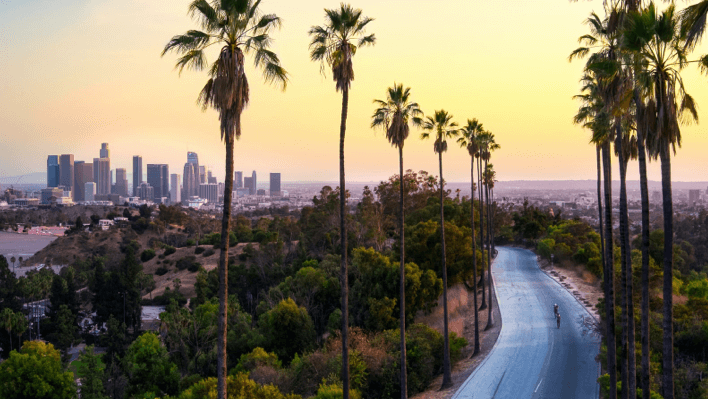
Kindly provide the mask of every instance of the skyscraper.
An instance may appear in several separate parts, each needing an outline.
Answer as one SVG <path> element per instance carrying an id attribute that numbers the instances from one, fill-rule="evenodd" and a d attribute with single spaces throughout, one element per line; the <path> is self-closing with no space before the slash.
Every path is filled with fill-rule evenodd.
<path id="1" fill-rule="evenodd" d="M 207 183 L 207 177 L 206 175 L 207 169 L 204 165 L 200 165 L 199 168 L 199 180 L 200 184 L 204 184 Z"/>
<path id="2" fill-rule="evenodd" d="M 111 190 L 110 173 L 110 162 L 109 158 L 93 158 L 93 180 L 96 184 L 96 194 L 110 194 Z"/>
<path id="3" fill-rule="evenodd" d="M 180 202 L 182 200 L 181 189 L 181 174 L 171 174 L 170 177 L 171 182 L 170 191 L 170 202 L 173 204 Z"/>
<path id="4" fill-rule="evenodd" d="M 128 188 L 127 173 L 125 168 L 116 168 L 116 174 L 115 193 L 121 196 L 126 197 L 128 196 Z"/>
<path id="5" fill-rule="evenodd" d="M 65 187 L 65 190 L 73 190 L 74 186 L 74 154 L 64 154 L 59 157 L 60 171 L 60 185 Z M 73 193 L 72 198 L 73 200 Z"/>
<path id="6" fill-rule="evenodd" d="M 100 158 L 110 158 L 110 152 L 108 147 L 108 143 L 102 143 L 100 153 Z"/>
<path id="7" fill-rule="evenodd" d="M 700 200 L 700 190 L 689 190 L 689 204 L 692 205 L 693 205 Z"/>
<path id="8" fill-rule="evenodd" d="M 188 162 L 184 164 L 183 176 L 182 199 L 184 203 L 192 196 L 198 196 L 197 173 L 195 167 L 198 165 L 196 164 Z"/>
<path id="9" fill-rule="evenodd" d="M 47 187 L 51 188 L 52 187 L 56 187 L 59 185 L 60 177 L 60 172 L 59 157 L 56 155 L 49 155 L 47 159 Z"/>
<path id="10" fill-rule="evenodd" d="M 218 184 L 200 184 L 200 190 L 199 197 L 205 199 L 210 203 L 216 203 L 218 200 Z"/>
<path id="11" fill-rule="evenodd" d="M 256 192 L 255 191 L 253 183 L 253 178 L 251 177 L 246 176 L 245 178 L 244 176 L 244 183 L 243 188 L 248 189 L 248 194 L 251 195 L 255 195 Z"/>
<path id="12" fill-rule="evenodd" d="M 234 189 L 241 188 L 243 187 L 243 172 L 241 171 L 237 171 L 235 172 L 234 183 Z"/>
<path id="13" fill-rule="evenodd" d="M 137 155 L 133 157 L 133 167 L 132 182 L 133 196 L 137 196 L 137 191 L 139 186 L 142 181 L 143 171 L 143 167 L 142 156 Z"/>
<path id="14" fill-rule="evenodd" d="M 96 183 L 94 182 L 86 182 L 84 186 L 84 201 L 94 201 L 94 197 L 96 193 Z"/>
<path id="15" fill-rule="evenodd" d="M 163 197 L 167 197 L 169 193 L 169 174 L 168 165 L 164 164 L 147 164 L 147 183 L 153 188 L 154 198 L 157 200 Z"/>
<path id="16" fill-rule="evenodd" d="M 85 192 L 86 183 L 93 182 L 93 164 L 82 161 L 76 161 L 74 164 L 74 201 L 86 201 Z"/>
<path id="17" fill-rule="evenodd" d="M 255 169 L 252 173 L 252 195 L 255 195 L 257 192 L 257 179 L 256 172 Z"/>
<path id="18" fill-rule="evenodd" d="M 270 196 L 281 196 L 281 174 L 279 173 L 270 173 Z"/>

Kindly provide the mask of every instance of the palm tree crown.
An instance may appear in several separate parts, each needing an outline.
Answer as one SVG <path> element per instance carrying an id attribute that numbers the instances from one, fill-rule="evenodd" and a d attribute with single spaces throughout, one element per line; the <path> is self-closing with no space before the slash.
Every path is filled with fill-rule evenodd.
<path id="1" fill-rule="evenodd" d="M 457 123 L 452 121 L 453 116 L 444 110 L 439 110 L 434 112 L 434 116 L 427 116 L 423 122 L 422 125 L 424 131 L 421 135 L 421 139 L 429 139 L 433 134 L 435 138 L 434 147 L 434 151 L 439 154 L 447 151 L 447 139 L 451 139 L 459 135 L 459 131 Z"/>
<path id="2" fill-rule="evenodd" d="M 280 64 L 278 56 L 268 48 L 273 41 L 268 32 L 281 26 L 281 19 L 273 14 L 261 14 L 258 9 L 261 0 L 194 0 L 189 7 L 190 16 L 197 20 L 202 30 L 190 30 L 183 34 L 174 36 L 163 49 L 162 56 L 173 50 L 181 55 L 176 64 L 176 68 L 181 73 L 185 68 L 200 71 L 208 67 L 210 78 L 200 93 L 198 101 L 204 109 L 210 106 L 219 112 L 221 123 L 221 134 L 222 140 L 233 136 L 240 137 L 240 129 L 235 128 L 236 120 L 248 103 L 249 99 L 249 87 L 244 68 L 244 53 L 252 53 L 255 66 L 261 69 L 266 82 L 280 84 L 284 90 L 288 82 L 287 73 Z M 210 66 L 207 62 L 205 50 L 214 44 L 221 45 L 219 56 Z"/>
<path id="3" fill-rule="evenodd" d="M 362 9 L 354 9 L 350 5 L 342 3 L 339 10 L 335 9 L 325 9 L 326 21 L 325 26 L 314 26 L 308 31 L 312 38 L 310 45 L 310 52 L 311 60 L 322 62 L 321 69 L 324 74 L 325 64 L 331 66 L 337 91 L 343 91 L 349 88 L 354 76 L 352 58 L 358 48 L 368 45 L 374 45 L 376 40 L 375 34 L 365 35 L 365 28 L 374 19 L 367 17 L 362 17 Z"/>
<path id="4" fill-rule="evenodd" d="M 372 116 L 371 128 L 381 128 L 385 130 L 387 139 L 394 147 L 401 148 L 409 134 L 411 122 L 415 126 L 422 126 L 422 112 L 417 103 L 410 101 L 410 87 L 403 88 L 403 84 L 395 84 L 387 89 L 387 101 L 379 100 L 373 100 L 378 107 Z"/>

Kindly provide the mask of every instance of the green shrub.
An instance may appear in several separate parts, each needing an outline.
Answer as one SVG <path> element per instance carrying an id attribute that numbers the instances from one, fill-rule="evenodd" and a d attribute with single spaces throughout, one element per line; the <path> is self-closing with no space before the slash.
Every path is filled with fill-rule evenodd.
<path id="1" fill-rule="evenodd" d="M 196 257 L 194 256 L 189 256 L 181 258 L 180 259 L 176 261 L 175 265 L 178 270 L 183 270 L 187 269 L 195 263 L 196 263 Z"/>
<path id="2" fill-rule="evenodd" d="M 203 253 L 203 256 L 206 257 L 213 255 L 216 252 L 213 249 L 209 248 L 210 249 L 206 249 Z"/>
<path id="3" fill-rule="evenodd" d="M 165 275 L 169 271 L 167 267 L 161 266 L 155 272 L 156 275 L 160 276 Z"/>
<path id="4" fill-rule="evenodd" d="M 187 239 L 186 244 L 187 247 L 190 247 L 195 245 L 196 243 L 197 242 L 193 239 Z"/>
<path id="5" fill-rule="evenodd" d="M 235 375 L 228 375 L 226 383 L 228 397 L 238 398 L 261 399 L 303 399 L 298 395 L 289 394 L 285 396 L 279 389 L 272 385 L 261 385 L 250 379 L 246 373 L 239 373 Z M 217 378 L 213 377 L 209 377 L 194 384 L 189 388 L 180 394 L 179 399 L 196 399 L 216 397 Z"/>
<path id="6" fill-rule="evenodd" d="M 195 254 L 198 254 L 196 255 L 203 253 L 205 250 L 205 248 L 200 246 L 197 246 L 195 249 Z"/>
<path id="7" fill-rule="evenodd" d="M 267 352 L 262 347 L 256 347 L 254 350 L 247 354 L 242 354 L 236 367 L 236 372 L 245 372 L 250 371 L 260 366 L 270 366 L 278 369 L 282 367 L 282 364 L 275 353 Z"/>
<path id="8" fill-rule="evenodd" d="M 341 383 L 337 384 L 321 384 L 314 399 L 339 399 L 343 398 L 343 391 L 342 384 Z M 361 399 L 361 393 L 357 390 L 350 390 L 349 398 L 354 399 Z"/>
<path id="9" fill-rule="evenodd" d="M 176 248 L 172 246 L 166 246 L 165 249 L 164 256 L 168 256 L 175 253 L 176 252 Z"/>
<path id="10" fill-rule="evenodd" d="M 187 268 L 188 271 L 193 273 L 198 272 L 202 265 L 200 263 L 196 262 L 192 262 Z"/>
<path id="11" fill-rule="evenodd" d="M 142 252 L 140 257 L 141 259 L 141 261 L 146 262 L 155 257 L 155 251 L 152 249 L 147 249 Z"/>

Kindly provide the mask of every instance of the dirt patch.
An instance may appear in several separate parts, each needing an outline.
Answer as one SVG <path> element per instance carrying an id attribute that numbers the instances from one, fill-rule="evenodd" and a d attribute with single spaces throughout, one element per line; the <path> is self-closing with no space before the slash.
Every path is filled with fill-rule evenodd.
<path id="1" fill-rule="evenodd" d="M 557 281 L 573 295 L 588 311 L 598 322 L 600 318 L 597 306 L 599 301 L 603 296 L 600 279 L 582 267 L 573 265 L 559 266 L 556 264 L 552 265 L 546 260 L 539 259 L 538 262 L 541 269 L 550 277 Z"/>

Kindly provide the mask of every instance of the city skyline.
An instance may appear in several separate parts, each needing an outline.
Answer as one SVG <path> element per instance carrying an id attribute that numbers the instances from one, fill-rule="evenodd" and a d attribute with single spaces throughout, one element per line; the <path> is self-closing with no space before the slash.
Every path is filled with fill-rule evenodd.
<path id="1" fill-rule="evenodd" d="M 385 97 L 385 89 L 397 81 L 411 87 L 413 97 L 427 114 L 444 107 L 462 124 L 469 118 L 478 118 L 503 144 L 493 160 L 499 180 L 543 180 L 594 179 L 596 154 L 587 143 L 591 134 L 571 122 L 579 104 L 571 99 L 581 89 L 578 80 L 584 62 L 567 63 L 568 54 L 577 47 L 576 38 L 588 32 L 583 22 L 593 10 L 602 15 L 602 3 L 549 0 L 541 4 L 521 3 L 502 17 L 496 3 L 443 1 L 432 11 L 422 2 L 408 3 L 410 18 L 401 28 L 395 3 L 363 0 L 353 4 L 375 19 L 368 29 L 378 37 L 377 45 L 357 54 L 354 65 L 356 76 L 351 93 L 346 149 L 347 178 L 351 181 L 383 181 L 397 172 L 397 154 L 381 133 L 369 129 L 374 99 Z M 0 63 L 5 72 L 0 81 L 6 95 L 0 99 L 0 127 L 4 133 L 3 146 L 14 149 L 0 160 L 0 178 L 42 171 L 41 163 L 46 154 L 72 153 L 89 163 L 100 143 L 111 142 L 112 163 L 129 169 L 134 154 L 141 153 L 146 162 L 164 163 L 181 172 L 185 151 L 194 151 L 209 159 L 218 181 L 224 181 L 224 147 L 219 136 L 218 119 L 213 111 L 202 112 L 194 103 L 207 75 L 186 70 L 180 77 L 173 69 L 175 58 L 159 54 L 172 35 L 194 27 L 186 12 L 188 1 L 145 3 L 132 0 L 117 5 L 103 0 L 84 4 L 74 1 L 46 4 L 14 2 L 0 3 L 0 15 L 14 35 L 8 37 Z M 329 73 L 324 77 L 309 59 L 307 28 L 322 22 L 325 7 L 335 7 L 338 2 L 318 0 L 295 4 L 282 0 L 270 0 L 262 4 L 264 11 L 276 13 L 283 21 L 283 28 L 273 33 L 273 47 L 291 76 L 286 93 L 265 85 L 249 59 L 246 64 L 252 92 L 251 102 L 243 117 L 243 135 L 235 147 L 235 160 L 259 171 L 288 170 L 290 181 L 337 181 L 339 99 Z M 682 127 L 683 148 L 672 160 L 673 179 L 679 182 L 708 180 L 698 165 L 708 148 L 708 139 L 701 124 Z M 420 132 L 414 129 L 406 143 L 404 168 L 436 174 L 436 158 L 431 144 L 417 139 Z M 445 157 L 446 180 L 468 181 L 469 155 L 452 143 Z M 695 67 L 688 67 L 683 73 L 686 86 L 697 101 L 700 115 L 708 99 L 708 86 Z M 660 179 L 658 162 L 649 163 L 649 179 Z M 441 45 L 430 34 L 432 30 L 455 39 Z M 632 162 L 627 179 L 638 179 L 637 169 Z M 33 29 L 22 22 L 28 15 L 38 21 Z M 39 53 L 56 61 L 51 63 L 38 62 Z M 478 15 L 476 24 L 469 26 L 466 15 Z M 704 43 L 694 52 L 694 56 L 708 52 Z M 498 31 L 501 23 L 519 30 Z M 61 45 L 74 40 L 79 46 Z M 526 34 L 522 41 L 517 33 L 523 30 Z M 147 18 L 133 18 L 137 11 Z M 124 31 L 129 37 L 111 34 Z M 426 29 L 409 29 L 422 24 Z M 142 40 L 128 40 L 137 34 Z"/>

